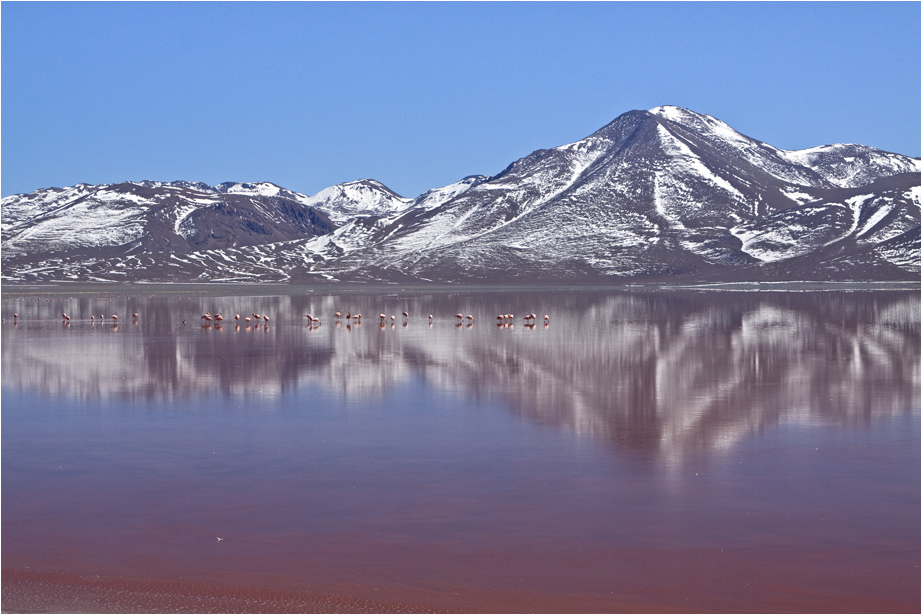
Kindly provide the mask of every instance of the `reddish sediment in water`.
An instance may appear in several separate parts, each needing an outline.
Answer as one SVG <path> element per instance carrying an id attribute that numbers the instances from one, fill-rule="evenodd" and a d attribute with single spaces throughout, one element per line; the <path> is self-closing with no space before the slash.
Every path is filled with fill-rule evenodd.
<path id="1" fill-rule="evenodd" d="M 292 591 L 235 585 L 225 586 L 207 583 L 157 579 L 141 580 L 4 569 L 2 573 L 2 612 L 137 613 L 390 613 L 411 612 L 448 612 L 443 609 L 331 593 Z"/>
<path id="2" fill-rule="evenodd" d="M 107 576 L 46 572 L 17 569 L 2 569 L 2 613 L 453 613 L 476 612 L 655 612 L 663 610 L 647 605 L 596 597 L 471 590 L 453 591 L 419 588 L 369 588 L 337 586 L 324 591 L 297 591 L 243 584 L 221 584 L 178 580 L 152 579 L 140 580 Z"/>

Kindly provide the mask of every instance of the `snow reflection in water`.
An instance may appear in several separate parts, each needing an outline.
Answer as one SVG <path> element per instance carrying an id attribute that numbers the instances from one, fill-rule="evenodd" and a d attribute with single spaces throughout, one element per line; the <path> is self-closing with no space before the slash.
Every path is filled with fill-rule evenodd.
<path id="1" fill-rule="evenodd" d="M 2 372 L 4 387 L 81 398 L 187 399 L 216 393 L 239 398 L 276 398 L 284 391 L 314 385 L 348 398 L 373 398 L 400 384 L 419 378 L 430 388 L 500 401 L 529 420 L 608 440 L 621 450 L 673 459 L 689 451 L 720 450 L 758 430 L 785 422 L 853 423 L 919 411 L 919 299 L 917 293 L 655 293 L 571 292 L 416 295 L 223 297 L 80 298 L 48 301 L 10 298 L 4 304 Z M 269 324 L 234 321 L 233 314 L 271 314 Z M 90 315 L 122 313 L 120 325 L 90 323 Z M 525 326 L 524 314 L 552 315 L 550 325 Z M 361 324 L 332 317 L 337 310 L 364 314 Z M 225 314 L 222 324 L 201 321 L 203 312 Z M 475 323 L 458 325 L 454 313 L 475 315 Z M 495 315 L 515 313 L 514 326 L 502 325 Z M 308 327 L 306 313 L 322 316 L 323 325 Z M 73 316 L 68 327 L 57 322 L 61 310 Z M 397 316 L 379 325 L 378 313 Z M 17 326 L 10 323 L 13 309 L 20 312 Z M 399 315 L 404 310 L 412 315 L 405 325 Z M 136 323 L 125 316 L 139 311 Z"/>

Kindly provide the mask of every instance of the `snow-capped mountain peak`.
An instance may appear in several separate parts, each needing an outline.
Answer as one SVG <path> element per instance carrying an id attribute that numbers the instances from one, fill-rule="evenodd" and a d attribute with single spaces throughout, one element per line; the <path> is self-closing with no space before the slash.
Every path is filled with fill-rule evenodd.
<path id="1" fill-rule="evenodd" d="M 402 197 L 376 180 L 364 179 L 348 182 L 329 187 L 308 198 L 305 202 L 306 205 L 319 208 L 327 213 L 333 221 L 340 223 L 361 215 L 388 215 L 400 212 L 412 205 L 413 200 Z"/>

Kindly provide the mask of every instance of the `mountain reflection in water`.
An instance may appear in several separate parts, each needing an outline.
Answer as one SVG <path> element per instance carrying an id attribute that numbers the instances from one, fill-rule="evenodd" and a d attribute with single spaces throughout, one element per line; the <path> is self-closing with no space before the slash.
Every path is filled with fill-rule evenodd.
<path id="1" fill-rule="evenodd" d="M 671 459 L 695 452 L 717 452 L 752 433 L 785 422 L 859 422 L 920 412 L 920 301 L 916 292 L 839 293 L 587 292 L 543 293 L 462 293 L 400 297 L 393 295 L 230 297 L 91 297 L 42 299 L 9 297 L 3 304 L 2 371 L 4 387 L 85 399 L 118 397 L 168 400 L 215 394 L 247 398 L 274 397 L 293 388 L 316 384 L 348 397 L 375 398 L 398 384 L 417 378 L 434 389 L 499 400 L 526 419 L 608 441 L 621 452 Z M 233 314 L 270 314 L 270 323 L 236 324 Z M 332 318 L 339 309 L 365 313 L 361 325 Z M 225 314 L 223 325 L 204 324 L 200 317 L 206 311 Z M 516 313 L 513 327 L 497 325 L 496 314 Z M 476 322 L 458 326 L 454 313 L 473 314 Z M 537 326 L 526 327 L 522 318 L 528 310 L 538 314 Z M 322 326 L 308 327 L 305 312 L 322 317 Z M 117 326 L 99 316 L 114 313 L 123 314 Z M 71 325 L 61 324 L 60 311 L 71 314 Z M 405 310 L 412 316 L 405 327 L 399 314 Z M 389 318 L 382 327 L 377 318 L 383 310 Z M 546 327 L 541 320 L 545 312 L 552 318 Z M 128 315 L 139 311 L 136 323 Z"/>

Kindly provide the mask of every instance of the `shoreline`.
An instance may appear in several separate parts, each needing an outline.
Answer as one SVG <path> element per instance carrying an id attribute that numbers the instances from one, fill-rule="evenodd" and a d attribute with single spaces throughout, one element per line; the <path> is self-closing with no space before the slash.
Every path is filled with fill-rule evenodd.
<path id="1" fill-rule="evenodd" d="M 232 585 L 177 579 L 139 579 L 3 568 L 1 613 L 217 613 L 368 613 L 453 612 L 445 609 L 418 604 L 409 604 L 390 599 L 368 598 L 346 588 L 339 588 L 335 591 L 301 591 L 253 585 Z"/>
<path id="2" fill-rule="evenodd" d="M 541 285 L 441 284 L 390 284 L 332 283 L 328 284 L 228 283 L 214 282 L 192 283 L 176 283 L 74 282 L 22 283 L 6 281 L 0 284 L 0 296 L 31 294 L 93 294 L 130 291 L 137 293 L 213 296 L 322 295 L 370 295 L 387 294 L 408 295 L 482 293 L 535 292 L 667 292 L 681 291 L 704 292 L 847 292 L 914 291 L 922 290 L 922 281 L 867 281 L 831 282 L 809 281 L 763 282 L 651 283 L 612 285 L 578 285 L 556 284 Z"/>
<path id="3" fill-rule="evenodd" d="M 32 570 L 28 568 L 2 568 L 2 613 L 477 613 L 484 612 L 507 613 L 550 613 L 673 612 L 676 606 L 665 599 L 662 604 L 652 604 L 623 597 L 578 594 L 570 595 L 448 587 L 404 587 L 335 585 L 314 589 L 294 589 L 283 587 L 283 579 L 271 585 L 246 582 L 151 578 L 146 579 Z"/>
<path id="4" fill-rule="evenodd" d="M 732 588 L 726 595 L 683 591 L 680 586 L 665 586 L 652 593 L 644 587 L 589 593 L 554 593 L 447 586 L 376 585 L 362 586 L 334 583 L 310 589 L 300 580 L 285 578 L 244 579 L 194 580 L 187 578 L 135 578 L 32 570 L 28 568 L 3 568 L 1 613 L 386 613 L 570 613 L 779 612 L 854 613 L 912 612 L 915 598 L 904 596 L 831 595 L 826 593 L 803 594 L 785 583 L 761 597 L 763 601 L 755 603 Z M 301 589 L 289 587 L 293 582 L 306 587 Z"/>

